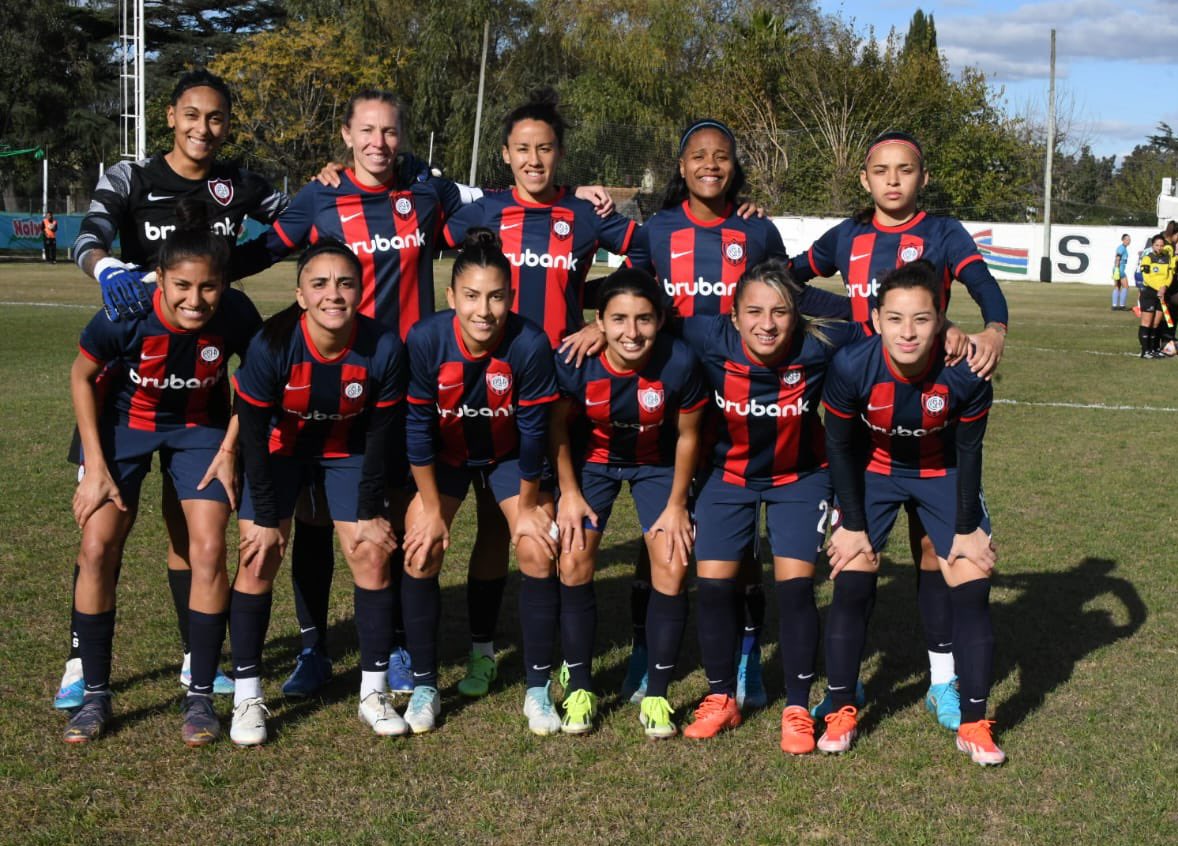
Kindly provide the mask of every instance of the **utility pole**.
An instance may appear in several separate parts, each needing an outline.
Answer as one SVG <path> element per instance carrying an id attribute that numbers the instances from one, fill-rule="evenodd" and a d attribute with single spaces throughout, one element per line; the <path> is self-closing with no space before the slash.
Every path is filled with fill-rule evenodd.
<path id="1" fill-rule="evenodd" d="M 481 119 L 483 104 L 486 66 L 489 40 L 489 19 L 484 24 L 482 55 L 478 90 L 478 94 L 472 151 L 469 185 L 476 186 L 477 162 L 481 124 Z"/>
<path id="2" fill-rule="evenodd" d="M 1050 75 L 1046 153 L 1044 188 L 1044 201 L 1043 244 L 1040 271 L 1041 282 L 1048 283 L 1052 282 L 1051 251 L 1052 176 L 1055 135 L 1055 78 L 1056 56 L 1056 31 L 1052 28 L 1051 33 L 1050 64 Z"/>

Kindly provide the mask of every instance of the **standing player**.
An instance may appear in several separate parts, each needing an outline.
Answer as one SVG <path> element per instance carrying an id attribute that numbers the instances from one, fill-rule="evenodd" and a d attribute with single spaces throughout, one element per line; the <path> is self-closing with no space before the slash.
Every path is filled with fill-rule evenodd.
<path id="1" fill-rule="evenodd" d="M 379 736 L 402 735 L 409 729 L 386 698 L 388 656 L 392 650 L 393 592 L 388 558 L 397 545 L 384 511 L 386 452 L 390 443 L 402 443 L 394 409 L 403 400 L 406 376 L 404 348 L 398 336 L 360 313 L 363 269 L 360 260 L 341 242 L 324 238 L 304 252 L 298 261 L 296 303 L 269 319 L 251 346 L 246 365 L 234 375 L 247 484 L 240 515 L 240 563 L 234 583 L 230 615 L 236 691 L 231 737 L 237 745 L 254 746 L 266 741 L 265 707 L 261 684 L 262 652 L 269 620 L 274 576 L 280 565 L 299 491 L 305 484 L 322 482 L 336 530 L 354 578 L 355 619 L 359 640 L 361 677 L 358 714 Z"/>
<path id="2" fill-rule="evenodd" d="M 565 121 L 558 111 L 556 93 L 546 88 L 504 117 L 502 135 L 502 158 L 512 171 L 514 186 L 510 191 L 490 192 L 461 210 L 445 224 L 445 237 L 451 246 L 459 245 L 470 227 L 481 226 L 497 231 L 512 269 L 513 310 L 544 328 L 552 348 L 562 347 L 579 363 L 587 353 L 600 351 L 601 333 L 593 323 L 583 327 L 585 279 L 599 246 L 621 255 L 627 252 L 637 224 L 615 212 L 602 218 L 590 201 L 574 196 L 569 188 L 558 185 L 555 174 L 564 153 Z M 484 696 L 497 673 L 494 638 L 507 572 L 507 534 L 502 515 L 489 490 L 476 486 L 479 530 L 471 555 L 467 595 L 472 645 L 466 675 L 457 687 L 466 696 Z"/>
<path id="3" fill-rule="evenodd" d="M 782 714 L 781 748 L 795 755 L 814 749 L 813 722 L 807 710 L 818 639 L 818 617 L 813 592 L 814 564 L 823 540 L 830 511 L 830 482 L 826 467 L 822 425 L 817 407 L 827 365 L 838 347 L 863 335 L 855 323 L 835 323 L 821 327 L 801 317 L 798 306 L 802 291 L 791 279 L 784 261 L 768 260 L 749 269 L 735 285 L 732 314 L 685 319 L 682 334 L 700 358 L 714 395 L 718 424 L 711 469 L 701 483 L 695 513 L 708 517 L 698 522 L 695 550 L 698 564 L 698 636 L 709 690 L 683 734 L 700 740 L 741 724 L 741 707 L 736 698 L 741 604 L 738 579 L 741 552 L 756 545 L 762 503 L 771 547 L 780 620 L 779 644 L 787 692 L 787 705 Z"/>
<path id="4" fill-rule="evenodd" d="M 155 268 L 158 249 L 178 225 L 177 208 L 186 198 L 204 205 L 213 229 L 231 245 L 246 216 L 270 224 L 286 206 L 289 199 L 258 175 L 217 160 L 215 155 L 229 136 L 231 95 L 224 81 L 202 69 L 184 74 L 174 85 L 166 119 L 174 134 L 171 151 L 136 162 L 121 162 L 107 169 L 99 181 L 73 247 L 77 266 L 100 282 L 106 314 L 115 321 L 145 314 L 151 310 L 149 289 L 140 282 L 144 271 Z M 168 576 L 185 655 L 180 677 L 182 685 L 188 686 L 189 672 L 187 607 L 191 577 L 182 552 L 188 543 L 183 515 L 171 486 L 171 476 L 165 472 L 162 508 L 169 535 Z M 71 651 L 54 703 L 57 708 L 76 708 L 82 697 L 81 669 L 75 645 Z M 216 693 L 231 693 L 232 682 L 218 671 Z M 121 261 L 110 254 L 116 237 L 120 241 Z M 76 459 L 76 450 L 71 448 L 71 460 Z"/>
<path id="5" fill-rule="evenodd" d="M 563 540 L 559 565 L 561 641 L 568 670 L 562 730 L 573 734 L 590 731 L 597 708 L 591 674 L 596 623 L 596 603 L 593 580 L 596 558 L 611 510 L 624 482 L 629 482 L 651 561 L 652 593 L 645 620 L 648 637 L 648 685 L 639 716 L 648 736 L 667 739 L 677 732 L 666 696 L 687 618 L 686 571 L 694 538 L 687 497 L 698 459 L 699 427 L 707 399 L 696 358 L 684 343 L 659 332 L 664 316 L 663 299 L 655 281 L 643 271 L 622 268 L 603 281 L 599 290 L 597 327 L 607 342 L 604 351 L 577 366 L 557 355 L 557 378 L 563 395 L 552 413 L 551 436 L 560 489 L 558 522 Z"/>
<path id="6" fill-rule="evenodd" d="M 1142 359 L 1165 357 L 1160 351 L 1160 326 L 1165 308 L 1163 299 L 1174 275 L 1174 255 L 1168 251 L 1164 235 L 1158 234 L 1152 239 L 1152 250 L 1143 256 L 1140 263 L 1144 283 L 1140 299 L 1140 323 L 1138 334 Z"/>
<path id="7" fill-rule="evenodd" d="M 1127 271 L 1129 256 L 1129 246 L 1131 239 L 1130 234 L 1123 234 L 1120 244 L 1116 248 L 1112 273 L 1113 289 L 1111 310 L 1128 310 L 1125 304 L 1128 287 L 1128 280 Z"/>
<path id="8" fill-rule="evenodd" d="M 59 225 L 51 210 L 47 210 L 41 222 L 42 229 L 44 262 L 56 265 L 57 232 Z"/>
<path id="9" fill-rule="evenodd" d="M 184 707 L 183 740 L 192 747 L 213 741 L 221 730 L 211 700 L 217 663 L 224 635 L 229 592 L 225 561 L 225 529 L 234 503 L 236 425 L 230 422 L 228 395 L 228 359 L 242 353 L 262 320 L 246 296 L 227 287 L 228 244 L 209 229 L 201 204 L 191 201 L 177 210 L 177 227 L 158 251 L 157 287 L 148 287 L 149 312 L 114 323 L 99 311 L 83 332 L 70 380 L 82 450 L 83 470 L 73 504 L 75 518 L 83 533 L 75 580 L 73 620 L 84 677 L 84 697 L 65 730 L 65 741 L 78 744 L 98 738 L 111 715 L 110 671 L 115 621 L 115 590 L 125 542 L 136 518 L 140 486 L 156 451 L 178 497 L 185 529 L 184 562 L 194 577 L 185 598 L 191 654 L 191 679 Z M 100 403 L 95 382 L 105 371 L 108 402 Z"/>
<path id="10" fill-rule="evenodd" d="M 841 273 L 851 300 L 854 318 L 871 334 L 870 313 L 875 306 L 879 280 L 895 268 L 921 258 L 934 264 L 944 308 L 948 307 L 952 280 L 960 280 L 981 308 L 985 330 L 970 337 L 969 365 L 986 379 L 994 373 L 1003 352 L 1008 314 L 1005 298 L 965 228 L 953 218 L 930 215 L 918 208 L 919 193 L 929 180 L 922 147 L 916 139 L 904 132 L 886 132 L 872 141 L 860 172 L 861 185 L 871 196 L 873 205 L 827 231 L 804 255 L 792 259 L 792 271 L 799 280 Z M 959 723 L 960 706 L 951 650 L 952 610 L 948 587 L 942 578 L 934 550 L 911 507 L 908 511 L 911 550 L 918 567 L 918 592 L 920 613 L 930 664 L 930 687 L 924 701 L 943 726 L 954 731 Z M 950 329 L 949 347 L 955 362 L 966 347 L 966 340 L 957 329 Z M 816 718 L 830 711 L 828 699 L 814 709 Z"/>
<path id="11" fill-rule="evenodd" d="M 834 360 L 824 393 L 829 461 L 843 520 L 828 543 L 835 589 L 827 619 L 826 660 L 833 711 L 825 717 L 826 731 L 816 744 L 822 752 L 837 753 L 849 750 L 858 729 L 853 696 L 877 579 L 879 557 L 901 505 L 913 504 L 933 543 L 942 575 L 948 585 L 952 607 L 951 636 L 962 701 L 956 745 L 982 766 L 1001 764 L 1006 757 L 993 741 L 990 721 L 985 719 L 992 669 L 994 642 L 989 610 L 989 575 L 996 561 L 982 491 L 982 443 L 992 399 L 992 385 L 962 362 L 947 366 L 942 346 L 944 322 L 942 278 L 935 265 L 921 259 L 889 272 L 880 285 L 871 320 L 877 336 L 843 350 Z M 862 421 L 871 435 L 870 457 L 864 473 L 857 443 Z"/>
<path id="12" fill-rule="evenodd" d="M 412 659 L 415 688 L 405 715 L 414 733 L 433 730 L 441 707 L 437 686 L 437 633 L 440 615 L 439 573 L 449 541 L 449 527 L 472 481 L 490 489 L 507 521 L 521 570 L 520 612 L 527 683 L 524 712 L 534 733 L 550 734 L 560 730 L 561 722 L 553 707 L 549 691 L 549 677 L 557 623 L 559 594 L 555 570 L 558 534 L 549 478 L 543 478 L 548 426 L 548 405 L 558 398 L 550 346 L 541 328 L 510 311 L 512 299 L 511 268 L 493 232 L 479 227 L 468 231 L 446 295 L 452 308 L 427 318 L 412 330 L 408 341 L 410 369 L 407 451 L 417 492 L 407 510 L 404 548 L 406 573 L 401 584 L 407 643 Z"/>

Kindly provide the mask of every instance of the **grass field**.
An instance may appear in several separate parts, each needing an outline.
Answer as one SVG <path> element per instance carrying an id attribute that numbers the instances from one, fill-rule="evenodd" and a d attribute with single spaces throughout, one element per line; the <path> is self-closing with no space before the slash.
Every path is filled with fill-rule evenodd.
<path id="1" fill-rule="evenodd" d="M 920 705 L 927 684 L 912 570 L 898 528 L 880 584 L 864 675 L 869 699 L 856 747 L 844 757 L 786 757 L 778 749 L 781 679 L 770 607 L 765 660 L 772 703 L 738 730 L 709 743 L 645 741 L 633 707 L 614 698 L 628 650 L 628 594 L 637 523 L 627 503 L 617 509 L 598 581 L 600 623 L 596 679 L 605 707 L 599 730 L 585 738 L 531 736 L 519 711 L 523 695 L 514 592 L 510 587 L 501 624 L 502 679 L 485 701 L 462 702 L 455 690 L 465 650 L 464 570 L 471 537 L 468 516 L 461 514 L 444 577 L 443 725 L 434 735 L 381 741 L 356 718 L 357 657 L 349 579 L 341 562 L 331 604 L 337 677 L 321 700 L 285 702 L 278 689 L 299 647 L 288 578 L 280 575 L 266 659 L 272 741 L 261 749 L 240 750 L 227 741 L 194 751 L 179 743 L 178 640 L 165 582 L 157 474 L 147 482 L 120 585 L 114 676 L 116 720 L 108 737 L 80 749 L 60 742 L 65 717 L 50 707 L 66 648 L 71 571 L 79 537 L 68 512 L 75 471 L 63 459 L 72 423 L 67 384 L 78 334 L 97 303 L 97 287 L 68 265 L 0 264 L 0 683 L 0 843 L 152 843 L 187 839 L 218 843 L 635 843 L 1170 844 L 1178 842 L 1178 739 L 1169 691 L 1178 667 L 1178 535 L 1167 446 L 1178 418 L 1178 361 L 1138 361 L 1133 315 L 1109 312 L 1106 288 L 1008 283 L 1013 327 L 999 377 L 987 444 L 986 489 L 1001 557 L 993 595 L 997 650 L 994 716 L 1009 762 L 997 771 L 971 765 Z M 705 690 L 691 625 L 671 698 L 681 717 Z M 267 314 L 288 301 L 293 267 L 287 263 L 248 283 L 247 290 Z M 961 293 L 953 311 L 966 327 L 975 308 Z M 830 588 L 821 585 L 819 608 L 829 605 Z"/>

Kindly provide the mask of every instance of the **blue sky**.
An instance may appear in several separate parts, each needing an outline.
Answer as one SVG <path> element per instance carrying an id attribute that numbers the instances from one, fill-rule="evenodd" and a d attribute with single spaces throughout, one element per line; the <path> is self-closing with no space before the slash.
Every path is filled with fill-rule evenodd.
<path id="1" fill-rule="evenodd" d="M 1099 156 L 1117 155 L 1118 161 L 1155 131 L 1158 122 L 1164 121 L 1178 131 L 1178 2 L 1171 0 L 928 0 L 924 2 L 900 2 L 896 0 L 818 0 L 821 10 L 853 21 L 863 33 L 872 25 L 878 38 L 884 38 L 893 26 L 902 37 L 917 6 L 935 18 L 939 47 L 955 73 L 968 64 L 982 69 L 991 85 L 1003 87 L 1006 111 L 1023 115 L 1028 109 L 1042 121 L 1046 115 L 1049 83 L 1050 29 L 1056 29 L 1057 72 L 1057 101 L 1063 114 L 1070 114 L 1071 140 L 1063 149 L 1074 150 L 1076 140 L 1086 141 Z"/>

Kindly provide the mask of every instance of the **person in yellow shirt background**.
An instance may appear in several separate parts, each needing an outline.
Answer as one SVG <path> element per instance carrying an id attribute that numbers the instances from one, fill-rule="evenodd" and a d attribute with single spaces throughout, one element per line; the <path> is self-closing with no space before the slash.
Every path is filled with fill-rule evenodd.
<path id="1" fill-rule="evenodd" d="M 1165 357 L 1159 348 L 1161 335 L 1159 325 L 1163 319 L 1163 312 L 1167 314 L 1166 322 L 1172 326 L 1172 320 L 1166 311 L 1164 297 L 1173 277 L 1175 260 L 1173 252 L 1167 250 L 1166 240 L 1161 233 L 1152 239 L 1152 250 L 1142 256 L 1141 265 L 1144 285 L 1140 300 L 1140 321 L 1138 336 L 1141 349 L 1140 357 L 1144 359 Z"/>

